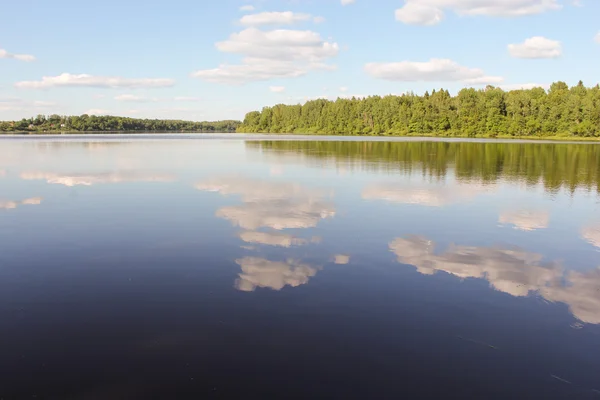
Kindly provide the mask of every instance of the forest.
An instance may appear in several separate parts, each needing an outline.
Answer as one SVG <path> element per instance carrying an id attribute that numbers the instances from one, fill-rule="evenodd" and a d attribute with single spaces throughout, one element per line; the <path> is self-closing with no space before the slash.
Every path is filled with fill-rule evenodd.
<path id="1" fill-rule="evenodd" d="M 235 132 L 240 121 L 229 120 L 212 122 L 197 122 L 177 120 L 142 119 L 111 116 L 98 116 L 85 114 L 80 116 L 40 115 L 34 118 L 24 119 L 17 121 L 0 121 L 0 133 L 14 133 L 21 132 L 38 133 L 77 132 Z"/>
<path id="2" fill-rule="evenodd" d="M 460 137 L 537 137 L 600 138 L 600 86 L 587 87 L 580 81 L 576 86 L 570 87 L 564 82 L 553 83 L 547 91 L 540 87 L 530 89 L 506 91 L 489 85 L 484 89 L 464 88 L 454 97 L 446 90 L 427 92 L 422 96 L 411 93 L 401 95 L 373 96 L 362 98 L 339 98 L 334 101 L 322 99 L 310 101 L 302 105 L 287 105 L 281 104 L 248 113 L 236 131 L 250 133 L 293 133 L 361 135 L 390 135 Z"/>
<path id="3" fill-rule="evenodd" d="M 414 174 L 429 178 L 434 181 L 443 180 L 454 174 L 458 180 L 475 181 L 486 183 L 498 183 L 504 181 L 519 182 L 532 187 L 542 184 L 546 191 L 554 193 L 562 189 L 571 192 L 581 189 L 600 193 L 600 146 L 583 144 L 549 143 L 524 143 L 442 141 L 269 141 L 247 141 L 247 147 L 278 155 L 287 154 L 303 157 L 303 162 L 312 161 L 315 167 L 334 164 L 341 169 L 360 169 L 397 174 Z"/>

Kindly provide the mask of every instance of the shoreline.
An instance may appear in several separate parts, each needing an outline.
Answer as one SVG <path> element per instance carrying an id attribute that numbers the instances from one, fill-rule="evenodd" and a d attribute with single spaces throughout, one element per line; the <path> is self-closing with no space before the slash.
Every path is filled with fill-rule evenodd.
<path id="1" fill-rule="evenodd" d="M 197 139 L 230 140 L 261 141 L 275 140 L 280 141 L 312 141 L 397 142 L 432 141 L 449 142 L 505 143 L 527 143 L 600 144 L 600 138 L 592 138 L 553 136 L 544 137 L 538 136 L 534 137 L 526 136 L 517 137 L 511 136 L 499 136 L 495 138 L 485 137 L 423 135 L 419 136 L 407 135 L 338 135 L 291 133 L 267 133 L 189 132 L 101 132 L 89 133 L 72 132 L 67 134 L 57 133 L 25 134 L 21 133 L 13 134 L 0 134 L 0 140 L 79 140 L 88 141 L 99 140 L 111 140 L 134 139 L 145 140 L 184 139 L 188 140 Z"/>

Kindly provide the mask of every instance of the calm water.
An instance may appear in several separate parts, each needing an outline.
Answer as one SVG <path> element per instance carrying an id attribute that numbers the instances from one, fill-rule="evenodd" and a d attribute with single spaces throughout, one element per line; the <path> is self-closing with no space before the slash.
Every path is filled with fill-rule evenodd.
<path id="1" fill-rule="evenodd" d="M 574 144 L 413 141 L 244 140 L 237 137 L 155 137 L 0 139 L 0 399 L 133 399 L 282 398 L 396 399 L 404 398 L 569 399 L 600 399 L 600 145 Z"/>

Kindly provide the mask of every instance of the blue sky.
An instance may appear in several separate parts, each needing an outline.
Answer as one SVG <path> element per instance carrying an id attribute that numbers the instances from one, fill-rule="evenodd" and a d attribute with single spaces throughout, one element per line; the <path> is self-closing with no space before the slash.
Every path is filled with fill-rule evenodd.
<path id="1" fill-rule="evenodd" d="M 443 87 L 455 92 L 465 86 L 481 87 L 491 84 L 509 89 L 522 86 L 545 85 L 561 79 L 572 85 L 580 79 L 590 86 L 599 82 L 600 52 L 600 0 L 225 0 L 217 2 L 182 0 L 163 1 L 113 0 L 87 3 L 71 0 L 8 0 L 0 8 L 0 119 L 5 120 L 44 114 L 105 114 L 141 117 L 204 120 L 242 118 L 246 112 L 279 103 L 301 103 L 311 98 L 417 92 Z"/>

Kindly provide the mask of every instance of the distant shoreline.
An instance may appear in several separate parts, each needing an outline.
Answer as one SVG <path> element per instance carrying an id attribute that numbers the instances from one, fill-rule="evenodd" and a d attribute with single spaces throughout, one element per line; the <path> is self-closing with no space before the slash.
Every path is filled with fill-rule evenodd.
<path id="1" fill-rule="evenodd" d="M 343 135 L 309 134 L 294 133 L 288 134 L 262 133 L 199 132 L 102 132 L 98 131 L 93 133 L 72 132 L 67 134 L 53 133 L 0 134 L 0 140 L 18 139 L 23 140 L 91 140 L 117 140 L 126 138 L 145 139 L 206 139 L 229 140 L 266 141 L 312 141 L 393 142 L 413 142 L 418 141 L 441 142 L 507 143 L 523 143 L 572 144 L 600 144 L 600 138 L 562 137 L 532 137 L 528 136 L 518 137 L 471 137 L 423 135 L 424 136 L 392 135 Z"/>

